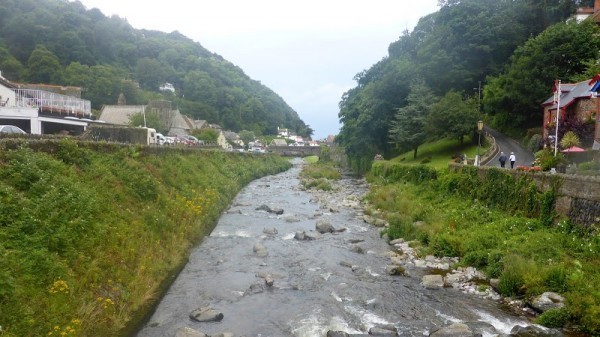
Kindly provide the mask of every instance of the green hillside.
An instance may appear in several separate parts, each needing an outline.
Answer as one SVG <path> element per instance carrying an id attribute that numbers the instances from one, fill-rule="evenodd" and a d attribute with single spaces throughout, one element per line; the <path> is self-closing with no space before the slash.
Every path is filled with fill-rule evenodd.
<path id="1" fill-rule="evenodd" d="M 126 20 L 116 16 L 106 17 L 97 9 L 87 10 L 81 3 L 62 0 L 2 0 L 0 4 L 0 69 L 4 77 L 14 82 L 39 83 L 84 87 L 84 98 L 92 101 L 92 106 L 96 111 L 106 104 L 116 104 L 120 93 L 124 94 L 128 104 L 145 104 L 152 99 L 168 99 L 183 113 L 197 119 L 203 119 L 234 131 L 249 130 L 258 135 L 267 134 L 276 134 L 278 126 L 287 128 L 307 137 L 313 132 L 283 99 L 261 83 L 250 78 L 238 67 L 176 31 L 171 33 L 134 29 Z M 166 91 L 161 93 L 158 88 L 166 82 L 174 84 L 176 94 Z"/>
<path id="2" fill-rule="evenodd" d="M 596 61 L 600 47 L 599 28 L 591 22 L 565 22 L 578 6 L 593 5 L 591 1 L 561 0 L 536 1 L 526 0 L 439 0 L 440 10 L 421 19 L 412 31 L 405 31 L 398 40 L 390 44 L 387 56 L 370 68 L 355 75 L 357 85 L 343 95 L 339 116 L 343 124 L 337 141 L 347 149 L 349 159 L 355 170 L 362 171 L 368 169 L 375 154 L 380 153 L 388 159 L 410 150 L 418 150 L 419 146 L 428 142 L 451 137 L 460 141 L 471 135 L 475 135 L 477 120 L 485 120 L 486 124 L 504 131 L 512 130 L 525 135 L 525 128 L 540 127 L 541 102 L 547 99 L 555 79 L 571 80 L 598 70 Z"/>

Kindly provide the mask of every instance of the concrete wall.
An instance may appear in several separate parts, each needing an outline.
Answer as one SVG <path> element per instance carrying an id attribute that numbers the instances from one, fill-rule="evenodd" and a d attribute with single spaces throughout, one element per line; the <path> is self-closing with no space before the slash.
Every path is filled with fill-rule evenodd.
<path id="1" fill-rule="evenodd" d="M 555 209 L 560 216 L 567 217 L 579 225 L 588 226 L 595 223 L 600 225 L 600 177 L 594 176 L 583 176 L 563 174 L 554 174 L 543 172 L 538 172 L 532 173 L 508 169 L 504 169 L 505 172 L 517 178 L 522 176 L 526 176 L 532 179 L 540 192 L 544 192 L 550 189 L 554 179 L 558 179 L 558 187 Z M 479 167 L 478 176 L 484 180 L 488 170 L 498 170 L 498 168 L 486 167 Z M 451 163 L 450 169 L 460 173 L 461 164 Z"/>

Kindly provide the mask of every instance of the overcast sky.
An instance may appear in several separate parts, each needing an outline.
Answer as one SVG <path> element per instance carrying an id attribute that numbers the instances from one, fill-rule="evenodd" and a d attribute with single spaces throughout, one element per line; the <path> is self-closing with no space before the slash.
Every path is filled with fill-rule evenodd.
<path id="1" fill-rule="evenodd" d="M 387 56 L 387 46 L 397 40 L 404 30 L 412 30 L 420 18 L 438 10 L 437 0 L 319 0 L 290 1 L 280 0 L 216 0 L 208 1 L 170 0 L 164 1 L 132 0 L 80 0 L 88 9 L 98 8 L 107 16 L 117 15 L 125 19 L 135 28 L 171 32 L 176 30 L 197 42 L 210 51 L 218 54 L 239 67 L 250 77 L 261 82 L 282 97 L 314 131 L 313 139 L 322 139 L 339 131 L 338 104 L 343 93 L 356 85 L 353 77 Z"/>

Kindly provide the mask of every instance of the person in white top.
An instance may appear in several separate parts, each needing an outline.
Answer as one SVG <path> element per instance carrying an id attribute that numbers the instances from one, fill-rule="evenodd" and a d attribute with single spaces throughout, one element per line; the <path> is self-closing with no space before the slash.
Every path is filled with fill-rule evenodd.
<path id="1" fill-rule="evenodd" d="M 511 152 L 510 157 L 509 155 L 509 160 L 511 165 L 511 169 L 514 168 L 515 160 L 516 162 L 516 157 L 514 153 L 515 152 Z"/>

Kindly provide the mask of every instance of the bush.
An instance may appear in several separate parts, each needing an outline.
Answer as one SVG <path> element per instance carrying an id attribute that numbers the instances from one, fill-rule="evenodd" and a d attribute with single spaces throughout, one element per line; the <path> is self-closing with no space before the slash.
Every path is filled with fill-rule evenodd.
<path id="1" fill-rule="evenodd" d="M 564 308 L 548 310 L 544 312 L 536 319 L 536 323 L 549 328 L 562 328 L 571 320 L 571 316 L 568 311 Z"/>
<path id="2" fill-rule="evenodd" d="M 527 149 L 534 153 L 538 151 L 542 148 L 543 144 L 543 139 L 541 135 L 539 134 L 534 134 L 529 140 L 528 144 L 527 145 Z"/>
<path id="3" fill-rule="evenodd" d="M 535 158 L 536 164 L 542 167 L 542 170 L 547 171 L 552 168 L 556 168 L 562 165 L 566 165 L 567 162 L 563 154 L 558 152 L 555 157 L 553 148 L 546 148 L 535 153 Z"/>
<path id="4" fill-rule="evenodd" d="M 499 278 L 498 290 L 501 295 L 509 297 L 520 296 L 525 293 L 524 284 L 525 286 L 525 275 L 529 269 L 529 263 L 519 256 L 515 255 L 505 257 L 504 268 Z"/>
<path id="5" fill-rule="evenodd" d="M 579 170 L 588 171 L 596 171 L 600 170 L 600 161 L 592 161 L 588 162 L 580 163 L 578 166 Z"/>

